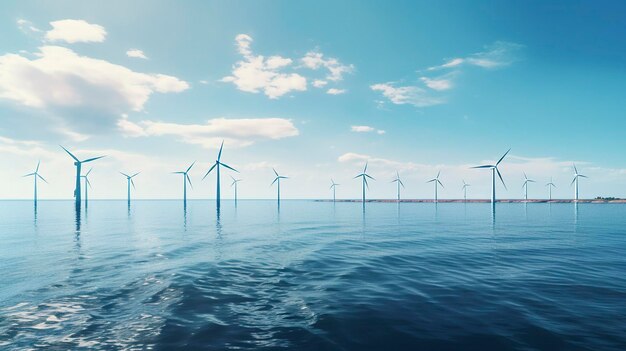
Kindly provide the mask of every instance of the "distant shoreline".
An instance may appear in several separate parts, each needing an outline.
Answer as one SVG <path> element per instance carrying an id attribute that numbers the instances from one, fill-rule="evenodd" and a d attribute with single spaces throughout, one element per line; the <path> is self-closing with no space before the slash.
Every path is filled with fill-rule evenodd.
<path id="1" fill-rule="evenodd" d="M 501 199 L 496 201 L 498 203 L 615 203 L 626 204 L 626 199 L 615 199 L 611 200 L 597 199 L 581 199 L 577 200 L 569 199 L 555 199 L 551 200 L 537 199 L 531 199 L 527 200 L 521 199 Z M 488 199 L 470 199 L 466 200 L 460 199 L 439 199 L 437 203 L 489 203 L 492 201 Z M 407 203 L 434 203 L 434 199 L 402 199 L 398 202 Z M 397 203 L 399 200 L 391 199 L 369 199 L 365 202 L 377 203 Z M 361 200 L 353 199 L 337 199 L 336 202 L 362 202 Z M 319 199 L 313 201 L 322 202 L 333 202 L 333 199 Z"/>

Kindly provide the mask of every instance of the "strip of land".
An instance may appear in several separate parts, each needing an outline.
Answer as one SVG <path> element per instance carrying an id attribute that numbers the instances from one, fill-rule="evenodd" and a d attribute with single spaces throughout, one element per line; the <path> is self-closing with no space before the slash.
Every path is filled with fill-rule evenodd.
<path id="1" fill-rule="evenodd" d="M 581 199 L 577 200 L 569 199 L 555 199 L 551 200 L 543 199 L 531 199 L 527 200 L 521 199 L 498 199 L 497 203 L 621 203 L 626 204 L 626 199 Z M 399 202 L 406 203 L 434 203 L 434 199 L 403 199 L 399 200 L 393 199 L 369 199 L 365 202 L 395 203 Z M 460 199 L 439 199 L 437 203 L 489 203 L 492 201 L 488 199 L 470 199 L 466 200 Z M 359 199 L 337 199 L 336 202 L 363 202 Z M 332 202 L 332 199 L 318 199 L 319 202 Z"/>

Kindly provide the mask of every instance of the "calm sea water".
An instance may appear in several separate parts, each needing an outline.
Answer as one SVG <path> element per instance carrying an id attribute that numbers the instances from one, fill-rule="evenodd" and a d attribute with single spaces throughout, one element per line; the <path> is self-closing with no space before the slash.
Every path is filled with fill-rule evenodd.
<path id="1" fill-rule="evenodd" d="M 499 204 L 494 218 L 489 204 L 367 204 L 364 212 L 359 203 L 324 203 L 308 201 L 283 201 L 279 212 L 273 201 L 240 201 L 237 210 L 230 201 L 224 201 L 219 219 L 212 201 L 191 201 L 185 213 L 180 201 L 136 201 L 129 212 L 124 201 L 92 201 L 77 223 L 72 201 L 41 201 L 36 214 L 30 201 L 3 201 L 0 209 L 0 350 L 44 349 L 49 350 L 148 350 L 239 349 L 364 350 L 626 350 L 626 205 L 594 204 Z"/>

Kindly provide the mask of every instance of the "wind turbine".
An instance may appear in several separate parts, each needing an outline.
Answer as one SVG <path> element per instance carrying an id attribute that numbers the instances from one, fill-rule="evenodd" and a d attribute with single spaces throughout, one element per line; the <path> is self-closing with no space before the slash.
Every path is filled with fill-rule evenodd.
<path id="1" fill-rule="evenodd" d="M 587 176 L 580 174 L 579 173 L 574 163 L 573 166 L 575 173 L 574 177 L 570 186 L 575 183 L 575 200 L 578 201 L 579 199 L 579 180 L 577 180 L 581 177 L 584 178 L 588 178 Z"/>
<path id="2" fill-rule="evenodd" d="M 552 200 L 552 189 L 553 187 L 556 188 L 556 186 L 553 182 L 552 178 L 551 176 L 550 182 L 545 185 L 549 188 L 549 200 Z"/>
<path id="3" fill-rule="evenodd" d="M 193 190 L 193 186 L 189 176 L 188 177 L 188 173 L 195 163 L 195 160 L 185 171 L 171 172 L 174 174 L 182 174 L 183 176 L 184 190 L 183 199 L 185 208 L 186 206 L 187 184 L 188 181 L 189 183 Z"/>
<path id="4" fill-rule="evenodd" d="M 288 179 L 288 177 L 284 176 L 280 176 L 274 168 L 272 168 L 276 176 L 276 177 L 273 181 L 270 186 L 271 186 L 275 183 L 277 183 L 277 199 L 279 205 L 280 203 L 280 179 Z"/>
<path id="5" fill-rule="evenodd" d="M 504 187 L 504 188 L 508 190 L 499 171 L 498 166 L 510 151 L 512 149 L 509 149 L 498 161 L 495 165 L 486 165 L 471 167 L 474 168 L 482 168 L 491 169 L 492 173 L 492 192 L 491 201 L 494 205 L 496 201 L 496 172 L 500 179 Z"/>
<path id="6" fill-rule="evenodd" d="M 366 190 L 366 186 L 369 190 L 369 184 L 368 186 L 367 178 L 369 178 L 373 180 L 375 180 L 375 179 L 366 173 L 367 167 L 368 167 L 368 163 L 366 162 L 364 169 L 362 173 L 354 177 L 353 179 L 360 177 L 362 178 L 362 201 L 364 205 L 365 203 Z"/>
<path id="7" fill-rule="evenodd" d="M 332 178 L 331 180 L 331 185 L 329 189 L 332 189 L 333 193 L 333 203 L 336 202 L 336 186 L 341 185 L 337 183 L 336 184 Z"/>
<path id="8" fill-rule="evenodd" d="M 203 181 L 213 169 L 216 168 L 217 179 L 216 194 L 216 206 L 218 210 L 220 207 L 220 165 L 232 170 L 236 172 L 238 172 L 238 171 L 231 167 L 221 162 L 221 156 L 224 143 L 224 141 L 222 141 L 217 158 L 217 159 L 213 165 L 207 172 L 202 179 Z"/>
<path id="9" fill-rule="evenodd" d="M 37 206 L 37 199 L 38 201 L 37 192 L 37 179 L 39 178 L 45 182 L 48 183 L 38 172 L 40 165 L 40 161 L 39 161 L 36 168 L 35 172 L 28 174 L 27 174 L 22 177 L 33 176 L 34 178 L 34 205 Z"/>
<path id="10" fill-rule="evenodd" d="M 82 164 L 96 160 L 106 156 L 102 156 L 91 158 L 81 161 L 69 151 L 67 149 L 60 145 L 75 161 L 74 164 L 76 167 L 76 172 L 75 189 L 74 194 L 76 206 L 78 208 L 80 208 L 81 200 L 81 186 L 80 182 L 81 174 L 81 168 Z"/>
<path id="11" fill-rule="evenodd" d="M 399 176 L 399 174 L 400 173 L 396 172 L 396 178 L 390 182 L 396 182 L 397 184 L 397 201 L 400 202 L 400 186 L 405 187 Z"/>
<path id="12" fill-rule="evenodd" d="M 237 183 L 243 180 L 241 179 L 235 179 L 235 178 L 231 176 L 232 181 L 231 186 L 232 188 L 234 185 L 234 196 L 235 206 L 237 206 Z"/>
<path id="13" fill-rule="evenodd" d="M 88 207 L 88 187 L 91 188 L 91 184 L 89 181 L 88 177 L 92 170 L 92 168 L 90 168 L 88 172 L 84 175 L 80 177 L 85 179 L 85 207 Z"/>
<path id="14" fill-rule="evenodd" d="M 525 191 L 525 201 L 528 201 L 528 184 L 530 183 L 534 183 L 535 181 L 531 179 L 528 178 L 525 172 L 524 171 L 524 176 L 525 180 L 523 184 L 523 187 Z"/>
<path id="15" fill-rule="evenodd" d="M 462 189 L 464 193 L 464 201 L 467 202 L 467 188 L 471 186 L 471 185 L 467 183 L 463 180 L 463 184 Z"/>
<path id="16" fill-rule="evenodd" d="M 443 184 L 441 183 L 439 179 L 440 173 L 440 171 L 439 171 L 436 177 L 426 182 L 428 183 L 433 182 L 434 184 L 434 201 L 435 203 L 438 202 L 438 185 L 441 185 L 442 188 L 444 188 Z"/>
<path id="17" fill-rule="evenodd" d="M 132 183 L 133 190 L 135 187 L 135 185 L 133 180 L 131 179 L 133 178 L 139 174 L 141 173 L 139 172 L 138 172 L 132 175 L 128 175 L 122 172 L 119 172 L 126 177 L 127 181 L 127 196 L 128 206 L 130 206 L 131 199 L 130 195 L 131 193 L 130 188 Z"/>

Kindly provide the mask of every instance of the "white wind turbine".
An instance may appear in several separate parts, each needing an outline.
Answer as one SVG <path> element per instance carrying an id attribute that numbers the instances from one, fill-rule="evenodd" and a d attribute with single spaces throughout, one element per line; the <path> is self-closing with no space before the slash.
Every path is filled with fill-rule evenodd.
<path id="1" fill-rule="evenodd" d="M 397 186 L 397 201 L 400 202 L 400 187 L 401 185 L 403 189 L 405 187 L 399 176 L 399 174 L 400 173 L 396 172 L 396 178 L 390 182 L 394 183 L 395 182 Z"/>
<path id="2" fill-rule="evenodd" d="M 531 179 L 528 178 L 525 172 L 524 171 L 524 176 L 525 180 L 522 187 L 524 188 L 525 192 L 525 201 L 528 201 L 528 184 L 530 183 L 534 183 L 535 181 Z"/>
<path id="3" fill-rule="evenodd" d="M 33 176 L 34 178 L 34 205 L 36 208 L 38 199 L 37 186 L 37 182 L 38 178 L 42 180 L 46 183 L 49 183 L 38 173 L 40 165 L 40 161 L 39 161 L 36 168 L 35 172 L 28 174 L 24 175 L 23 177 Z"/>
<path id="4" fill-rule="evenodd" d="M 579 173 L 574 163 L 573 166 L 575 173 L 574 177 L 570 186 L 573 184 L 575 184 L 575 201 L 578 201 L 579 199 L 579 178 L 588 178 L 587 176 L 580 174 Z"/>
<path id="5" fill-rule="evenodd" d="M 336 186 L 340 185 L 341 184 L 335 183 L 333 179 L 331 179 L 331 184 L 330 188 L 333 192 L 333 203 L 336 202 Z"/>
<path id="6" fill-rule="evenodd" d="M 545 185 L 549 188 L 549 200 L 552 200 L 552 189 L 553 187 L 556 188 L 556 186 L 553 182 L 552 177 L 550 178 L 550 182 Z"/>
<path id="7" fill-rule="evenodd" d="M 466 183 L 463 179 L 463 184 L 462 189 L 464 193 L 464 200 L 466 203 L 467 199 L 467 188 L 472 185 Z"/>
<path id="8" fill-rule="evenodd" d="M 500 179 L 505 189 L 507 189 L 506 185 L 504 182 L 500 172 L 498 168 L 498 166 L 510 151 L 512 149 L 510 149 L 493 165 L 486 165 L 471 167 L 474 168 L 478 168 L 491 169 L 492 173 L 492 186 L 491 201 L 494 205 L 496 201 L 496 172 Z"/>
<path id="9" fill-rule="evenodd" d="M 443 189 L 444 187 L 440 180 L 439 181 L 440 172 L 441 171 L 439 171 L 436 177 L 426 182 L 428 183 L 433 182 L 434 184 L 434 202 L 437 203 L 438 201 L 438 188 L 439 184 Z"/>

